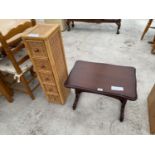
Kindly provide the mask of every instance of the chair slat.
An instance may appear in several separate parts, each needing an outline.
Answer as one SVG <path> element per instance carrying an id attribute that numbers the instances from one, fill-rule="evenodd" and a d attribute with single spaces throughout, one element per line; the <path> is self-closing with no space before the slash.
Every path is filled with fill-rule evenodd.
<path id="1" fill-rule="evenodd" d="M 27 55 L 23 57 L 17 62 L 18 64 L 19 65 L 23 64 L 25 61 L 29 59 L 29 56 Z"/>
<path id="2" fill-rule="evenodd" d="M 24 48 L 24 46 L 23 42 L 20 42 L 17 46 L 12 49 L 12 54 L 16 54 L 17 53 L 22 49 Z"/>
<path id="3" fill-rule="evenodd" d="M 5 39 L 7 40 L 18 34 L 23 32 L 28 28 L 32 26 L 32 23 L 30 22 L 25 22 L 25 23 L 18 26 L 12 29 L 5 35 Z"/>

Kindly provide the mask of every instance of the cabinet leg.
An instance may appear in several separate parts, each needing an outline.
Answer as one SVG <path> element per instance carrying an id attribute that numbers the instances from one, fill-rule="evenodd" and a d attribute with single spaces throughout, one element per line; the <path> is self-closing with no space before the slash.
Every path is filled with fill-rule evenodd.
<path id="1" fill-rule="evenodd" d="M 75 89 L 75 100 L 73 106 L 73 110 L 77 110 L 76 109 L 80 95 L 81 92 L 79 90 Z"/>
<path id="2" fill-rule="evenodd" d="M 125 99 L 121 99 L 120 102 L 121 100 L 121 104 L 120 117 L 120 122 L 123 122 L 124 118 L 125 104 L 126 106 L 127 100 Z"/>

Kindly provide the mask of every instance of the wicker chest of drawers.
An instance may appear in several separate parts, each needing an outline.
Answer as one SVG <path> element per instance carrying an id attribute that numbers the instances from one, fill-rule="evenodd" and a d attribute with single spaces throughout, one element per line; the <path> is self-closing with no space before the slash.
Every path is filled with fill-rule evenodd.
<path id="1" fill-rule="evenodd" d="M 64 82 L 67 78 L 68 75 L 64 52 L 63 44 L 59 25 L 55 24 L 42 24 L 35 26 L 32 30 L 22 36 L 23 40 L 26 47 L 29 55 L 34 67 L 36 73 L 42 87 L 49 102 L 59 103 L 64 104 L 67 98 L 69 93 L 69 89 L 64 88 Z"/>

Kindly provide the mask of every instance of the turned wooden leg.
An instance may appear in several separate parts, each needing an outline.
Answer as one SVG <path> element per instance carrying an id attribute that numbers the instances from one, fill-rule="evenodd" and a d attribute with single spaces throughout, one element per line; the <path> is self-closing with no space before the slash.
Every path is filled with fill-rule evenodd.
<path id="1" fill-rule="evenodd" d="M 127 100 L 125 99 L 121 99 L 120 102 L 121 100 L 121 104 L 120 117 L 120 122 L 123 122 L 124 118 L 125 104 L 126 106 Z"/>
<path id="2" fill-rule="evenodd" d="M 115 34 L 120 34 L 121 21 L 122 20 L 120 20 L 116 23 L 118 27 L 117 28 L 117 33 Z"/>
<path id="3" fill-rule="evenodd" d="M 146 28 L 145 28 L 143 33 L 141 37 L 141 40 L 143 40 L 144 36 L 150 27 L 153 21 L 153 19 L 150 19 L 147 24 Z"/>
<path id="4" fill-rule="evenodd" d="M 79 90 L 75 89 L 75 100 L 73 106 L 73 110 L 77 110 L 76 109 L 80 95 L 81 92 Z"/>

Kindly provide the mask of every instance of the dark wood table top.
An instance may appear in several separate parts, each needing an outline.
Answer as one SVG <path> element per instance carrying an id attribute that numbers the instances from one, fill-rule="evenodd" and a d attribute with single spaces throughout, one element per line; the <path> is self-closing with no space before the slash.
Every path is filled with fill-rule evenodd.
<path id="1" fill-rule="evenodd" d="M 66 80 L 65 85 L 66 87 L 71 88 L 79 89 L 83 91 L 101 94 L 106 95 L 111 95 L 125 98 L 131 100 L 135 100 L 137 99 L 136 76 L 136 69 L 132 67 L 120 66 L 107 64 L 101 63 L 97 63 L 82 61 L 77 61 L 69 75 L 68 79 Z"/>

